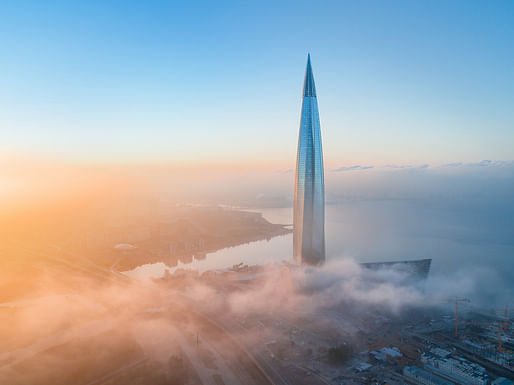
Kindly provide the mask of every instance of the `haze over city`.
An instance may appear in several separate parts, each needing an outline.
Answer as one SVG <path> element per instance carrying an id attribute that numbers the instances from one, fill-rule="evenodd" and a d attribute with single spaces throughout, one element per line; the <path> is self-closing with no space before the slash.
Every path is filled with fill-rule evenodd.
<path id="1" fill-rule="evenodd" d="M 18 385 L 303 384 L 512 384 L 514 369 L 514 35 L 514 4 L 507 1 L 355 2 L 177 2 L 173 1 L 123 2 L 6 1 L 0 8 L 0 370 L 0 384 Z"/>

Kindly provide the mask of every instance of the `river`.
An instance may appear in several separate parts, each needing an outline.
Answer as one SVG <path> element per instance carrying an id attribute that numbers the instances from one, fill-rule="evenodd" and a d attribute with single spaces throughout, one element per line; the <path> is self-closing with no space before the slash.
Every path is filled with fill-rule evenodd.
<path id="1" fill-rule="evenodd" d="M 484 291 L 511 291 L 514 287 L 514 218 L 506 213 L 503 207 L 496 207 L 494 203 L 458 202 L 391 200 L 357 200 L 326 205 L 326 246 L 328 262 L 343 258 L 353 258 L 360 262 L 405 260 L 429 258 L 433 259 L 431 274 L 440 275 L 450 279 L 454 276 L 470 276 L 471 285 L 482 285 Z M 161 263 L 143 265 L 126 273 L 131 277 L 145 278 L 162 276 L 167 268 L 172 272 L 179 267 L 201 271 L 226 268 L 241 262 L 249 265 L 292 260 L 292 233 L 267 240 L 258 241 L 220 250 L 209 254 L 204 258 L 170 268 Z M 261 212 L 266 219 L 273 223 L 292 224 L 292 208 L 273 208 L 254 210 Z"/>

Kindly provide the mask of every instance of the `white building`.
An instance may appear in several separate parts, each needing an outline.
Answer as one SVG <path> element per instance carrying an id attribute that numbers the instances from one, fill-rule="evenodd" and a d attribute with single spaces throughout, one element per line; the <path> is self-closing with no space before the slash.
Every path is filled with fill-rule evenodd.
<path id="1" fill-rule="evenodd" d="M 438 374 L 445 375 L 463 385 L 487 385 L 489 379 L 484 367 L 458 356 L 452 356 L 446 351 L 442 349 L 439 351 L 433 349 L 429 352 L 424 352 L 421 358 L 421 362 L 425 364 L 425 368 Z"/>
<path id="2" fill-rule="evenodd" d="M 443 378 L 420 368 L 416 367 L 412 367 L 406 366 L 403 370 L 403 375 L 413 382 L 417 384 L 428 385 L 454 385 L 454 383 L 446 380 Z"/>

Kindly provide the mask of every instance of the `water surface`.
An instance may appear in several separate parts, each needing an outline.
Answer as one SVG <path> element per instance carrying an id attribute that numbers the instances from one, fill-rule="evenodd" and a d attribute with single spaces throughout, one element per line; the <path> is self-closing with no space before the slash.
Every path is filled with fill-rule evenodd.
<path id="1" fill-rule="evenodd" d="M 431 275 L 449 277 L 460 275 L 474 280 L 470 285 L 482 285 L 485 291 L 495 292 L 512 290 L 514 286 L 514 219 L 505 208 L 492 203 L 470 202 L 457 202 L 393 200 L 357 200 L 326 206 L 326 240 L 327 262 L 344 258 L 353 258 L 360 262 L 422 259 L 433 258 Z M 168 268 L 162 263 L 143 265 L 127 273 L 135 277 L 160 277 L 168 269 L 172 272 L 179 267 L 201 271 L 226 268 L 241 262 L 252 265 L 292 259 L 292 233 L 281 236 L 225 249 L 209 254 L 203 259 L 186 264 L 179 262 L 178 267 Z M 292 208 L 257 209 L 272 223 L 292 224 Z"/>

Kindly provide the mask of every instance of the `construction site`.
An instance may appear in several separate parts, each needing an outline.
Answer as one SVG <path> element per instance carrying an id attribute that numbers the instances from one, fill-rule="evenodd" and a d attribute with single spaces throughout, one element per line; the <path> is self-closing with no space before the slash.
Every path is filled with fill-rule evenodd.
<path id="1" fill-rule="evenodd" d="M 195 303 L 185 290 L 181 299 L 191 307 L 203 312 L 204 316 L 227 330 L 248 349 L 276 384 L 309 384 L 314 383 L 337 384 L 509 384 L 514 375 L 514 332 L 512 328 L 514 310 L 507 307 L 502 309 L 477 309 L 465 298 L 449 298 L 431 306 L 412 306 L 397 313 L 381 306 L 359 306 L 348 301 L 342 301 L 335 305 L 318 307 L 315 313 L 306 312 L 279 299 L 279 308 L 275 308 L 277 299 L 269 299 L 269 309 L 253 304 L 244 307 L 244 314 L 215 306 L 206 310 L 204 305 Z M 176 282 L 200 282 L 214 289 L 217 295 L 228 298 L 250 292 L 268 282 L 288 282 L 291 278 L 291 266 L 278 265 L 265 267 L 236 265 L 230 270 L 199 273 L 192 271 L 182 271 L 160 280 L 159 284 L 176 286 Z M 284 285 L 295 285 L 290 282 Z"/>

